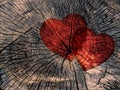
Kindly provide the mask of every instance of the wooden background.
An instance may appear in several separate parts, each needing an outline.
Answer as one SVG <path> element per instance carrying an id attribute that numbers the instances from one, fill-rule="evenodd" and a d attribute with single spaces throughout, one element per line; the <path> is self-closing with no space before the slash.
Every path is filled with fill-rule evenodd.
<path id="1" fill-rule="evenodd" d="M 0 0 L 0 85 L 1 89 L 6 90 L 120 90 L 120 1 L 118 0 Z M 115 42 L 115 49 L 112 56 L 104 63 L 99 66 L 87 71 L 88 72 L 83 71 L 77 61 L 69 62 L 67 59 L 63 65 L 61 63 L 63 59 L 59 56 L 54 54 L 53 52 L 49 51 L 43 43 L 39 34 L 39 30 L 41 25 L 44 20 L 51 18 L 55 18 L 62 19 L 66 15 L 70 13 L 78 13 L 84 17 L 89 27 L 93 29 L 96 34 L 103 33 L 108 34 L 112 36 Z M 63 71 L 60 70 L 63 66 Z"/>

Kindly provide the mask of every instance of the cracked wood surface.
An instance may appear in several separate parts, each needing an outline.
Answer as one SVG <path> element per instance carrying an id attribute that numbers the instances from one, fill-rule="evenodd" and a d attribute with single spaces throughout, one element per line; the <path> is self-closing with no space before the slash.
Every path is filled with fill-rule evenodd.
<path id="1" fill-rule="evenodd" d="M 120 1 L 118 0 L 0 0 L 0 77 L 0 87 L 4 90 L 115 90 L 120 89 Z M 55 18 L 62 19 L 66 15 L 70 13 L 78 13 L 84 17 L 89 27 L 93 29 L 95 33 L 99 34 L 100 33 L 104 33 L 108 34 L 112 36 L 115 42 L 115 49 L 111 57 L 104 63 L 92 69 L 85 72 L 81 68 L 77 61 L 70 62 L 66 59 L 63 65 L 62 64 L 63 58 L 48 50 L 46 46 L 43 43 L 39 34 L 39 29 L 44 20 L 51 18 Z M 61 73 L 61 66 L 63 66 L 63 70 Z"/>

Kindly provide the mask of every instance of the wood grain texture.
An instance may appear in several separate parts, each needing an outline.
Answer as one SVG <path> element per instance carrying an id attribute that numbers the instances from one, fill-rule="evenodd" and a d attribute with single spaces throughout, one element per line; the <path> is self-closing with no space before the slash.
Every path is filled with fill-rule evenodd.
<path id="1" fill-rule="evenodd" d="M 114 90 L 120 89 L 120 4 L 119 0 L 0 0 L 0 77 L 0 87 L 4 90 L 109 90 L 116 89 Z M 47 49 L 47 48 L 42 41 L 39 32 L 40 27 L 43 22 L 47 19 L 52 18 L 56 18 L 61 19 L 69 13 L 76 13 L 82 15 L 85 19 L 89 27 L 89 28 L 93 29 L 96 34 L 103 33 L 108 34 L 112 36 L 115 42 L 115 49 L 113 54 L 106 62 L 99 66 L 93 69 L 84 72 L 76 60 L 72 62 L 65 60 L 64 64 L 62 65 L 63 58 L 62 58 L 51 51 Z M 61 72 L 61 67 L 63 69 Z"/>

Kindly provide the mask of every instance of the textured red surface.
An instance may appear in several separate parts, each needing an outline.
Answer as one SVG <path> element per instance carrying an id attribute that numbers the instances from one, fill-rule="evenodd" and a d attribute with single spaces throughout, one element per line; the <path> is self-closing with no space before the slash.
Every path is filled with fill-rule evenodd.
<path id="1" fill-rule="evenodd" d="M 114 42 L 112 38 L 109 35 L 105 34 L 100 34 L 96 35 L 91 29 L 87 28 L 87 25 L 84 19 L 84 18 L 77 14 L 69 14 L 62 19 L 64 20 L 59 20 L 54 18 L 47 20 L 43 23 L 40 29 L 40 35 L 44 43 L 49 49 L 53 51 L 53 52 L 58 54 L 64 58 L 65 58 L 72 61 L 74 58 L 78 58 L 77 59 L 83 69 L 84 70 L 88 70 L 97 66 L 106 61 L 111 55 L 114 49 Z"/>

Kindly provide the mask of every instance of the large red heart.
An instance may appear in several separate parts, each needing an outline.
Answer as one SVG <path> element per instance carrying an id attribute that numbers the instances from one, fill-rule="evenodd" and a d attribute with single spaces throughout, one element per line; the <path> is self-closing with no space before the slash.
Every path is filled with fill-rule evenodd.
<path id="1" fill-rule="evenodd" d="M 114 49 L 114 42 L 112 38 L 109 35 L 105 34 L 101 34 L 95 35 L 95 34 L 91 29 L 87 28 L 87 25 L 83 17 L 77 14 L 69 14 L 62 19 L 64 20 L 59 20 L 54 18 L 47 20 L 43 23 L 40 29 L 40 35 L 43 41 L 47 47 L 55 53 L 56 53 L 65 58 L 72 61 L 74 58 L 78 58 L 77 59 L 83 69 L 84 70 L 88 70 L 97 66 L 106 61 L 111 55 Z"/>

